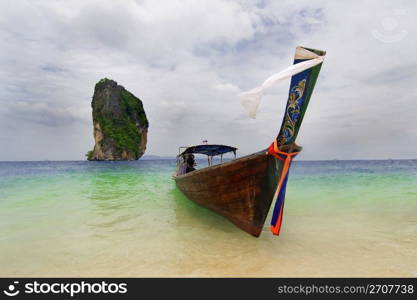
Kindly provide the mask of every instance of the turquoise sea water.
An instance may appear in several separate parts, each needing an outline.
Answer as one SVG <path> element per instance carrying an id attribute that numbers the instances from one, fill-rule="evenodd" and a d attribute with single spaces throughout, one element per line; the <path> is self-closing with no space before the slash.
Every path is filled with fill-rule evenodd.
<path id="1" fill-rule="evenodd" d="M 266 226 L 260 238 L 254 238 L 238 229 L 221 217 L 191 202 L 182 195 L 171 178 L 175 170 L 175 160 L 140 160 L 133 162 L 98 162 L 76 161 L 54 162 L 0 162 L 0 276 L 259 276 L 417 276 L 417 160 L 361 161 L 297 161 L 293 164 L 288 185 L 282 232 L 279 237 L 272 236 Z"/>

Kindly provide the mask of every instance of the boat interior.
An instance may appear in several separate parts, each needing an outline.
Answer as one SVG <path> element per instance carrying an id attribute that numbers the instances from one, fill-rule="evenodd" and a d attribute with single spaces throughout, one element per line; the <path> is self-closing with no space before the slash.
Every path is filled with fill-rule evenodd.
<path id="1" fill-rule="evenodd" d="M 187 146 L 183 146 L 179 147 L 179 153 L 177 156 L 177 169 L 176 176 L 184 175 L 193 171 L 197 170 L 197 165 L 200 164 L 204 167 L 210 167 L 214 165 L 223 163 L 224 159 L 230 160 L 232 159 L 236 159 L 236 154 L 237 148 L 231 146 L 215 144 L 200 144 L 202 145 Z M 202 155 L 207 157 L 206 163 L 203 159 L 196 158 L 195 155 Z M 230 153 L 234 154 L 232 158 L 223 156 Z"/>

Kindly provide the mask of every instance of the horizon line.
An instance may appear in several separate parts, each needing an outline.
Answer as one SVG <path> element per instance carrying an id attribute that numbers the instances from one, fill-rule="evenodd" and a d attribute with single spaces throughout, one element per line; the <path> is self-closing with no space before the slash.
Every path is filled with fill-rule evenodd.
<path id="1" fill-rule="evenodd" d="M 379 161 L 400 160 L 417 160 L 417 158 L 395 158 L 373 159 L 366 159 L 362 158 L 358 159 L 341 159 L 336 158 L 332 159 L 308 159 L 294 160 L 294 162 L 298 162 L 333 161 Z M 88 160 L 73 159 L 51 160 L 44 159 L 46 160 L 0 160 L 0 163 L 7 162 L 88 162 Z M 95 160 L 91 162 L 134 162 L 142 160 L 140 159 L 134 160 L 105 160 L 99 161 Z M 141 159 L 143 160 L 167 160 L 171 159 L 175 160 L 177 156 L 161 156 L 159 158 Z M 243 157 L 243 156 L 237 157 L 237 159 Z M 156 154 L 151 156 L 157 156 Z"/>

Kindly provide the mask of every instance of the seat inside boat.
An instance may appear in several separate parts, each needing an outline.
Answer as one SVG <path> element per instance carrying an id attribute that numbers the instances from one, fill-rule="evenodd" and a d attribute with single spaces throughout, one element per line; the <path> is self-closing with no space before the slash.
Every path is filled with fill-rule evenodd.
<path id="1" fill-rule="evenodd" d="M 228 153 L 234 153 L 234 159 L 236 158 L 236 154 L 237 148 L 231 146 L 215 144 L 205 144 L 183 147 L 179 147 L 179 153 L 177 156 L 177 176 L 186 174 L 196 170 L 197 162 L 194 154 L 201 154 L 207 156 L 207 162 L 208 168 L 214 164 L 219 163 L 223 163 L 223 156 Z"/>

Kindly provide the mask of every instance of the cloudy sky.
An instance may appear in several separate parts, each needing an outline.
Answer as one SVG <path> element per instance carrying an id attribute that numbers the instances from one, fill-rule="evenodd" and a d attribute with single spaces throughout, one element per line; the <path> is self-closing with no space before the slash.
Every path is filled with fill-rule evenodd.
<path id="1" fill-rule="evenodd" d="M 290 65 L 297 45 L 327 50 L 327 56 L 297 141 L 305 149 L 298 159 L 360 159 L 417 158 L 417 40 L 415 20 L 417 1 L 245 1 L 204 0 L 135 1 L 73 0 L 69 1 L 1 0 L 0 5 L 0 160 L 55 160 L 84 159 L 84 154 L 94 146 L 91 112 L 91 99 L 95 82 L 104 77 L 112 78 L 143 100 L 150 124 L 147 154 L 174 155 L 180 145 L 194 144 L 206 139 L 211 143 L 224 143 L 238 147 L 241 153 L 249 153 L 267 147 L 279 131 L 288 91 L 288 82 L 283 82 L 267 92 L 260 107 L 256 120 L 249 119 L 240 105 L 236 94 L 258 85 L 270 75 Z"/>

